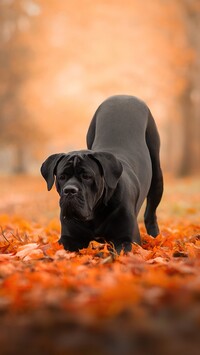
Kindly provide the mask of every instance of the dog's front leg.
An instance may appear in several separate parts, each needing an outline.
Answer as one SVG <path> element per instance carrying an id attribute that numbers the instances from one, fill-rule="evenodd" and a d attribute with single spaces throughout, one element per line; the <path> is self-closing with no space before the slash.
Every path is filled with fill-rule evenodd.
<path id="1" fill-rule="evenodd" d="M 113 237 L 112 237 L 111 241 L 113 244 L 118 254 L 123 250 L 126 253 L 131 251 L 132 249 L 132 243 L 136 243 L 140 245 L 141 243 L 141 239 L 138 225 L 136 216 L 133 216 L 128 213 L 122 213 L 121 211 L 121 215 L 123 215 L 123 219 L 120 224 L 116 221 L 114 225 L 115 227 L 112 232 Z M 118 221 L 120 220 L 119 218 Z"/>
<path id="2" fill-rule="evenodd" d="M 84 248 L 87 248 L 91 240 L 91 232 L 85 226 L 84 228 L 84 224 L 79 222 L 80 221 L 72 220 L 68 220 L 62 217 L 62 214 L 61 217 L 61 236 L 58 242 L 63 245 L 64 249 L 66 250 L 73 251 L 77 251 Z"/>

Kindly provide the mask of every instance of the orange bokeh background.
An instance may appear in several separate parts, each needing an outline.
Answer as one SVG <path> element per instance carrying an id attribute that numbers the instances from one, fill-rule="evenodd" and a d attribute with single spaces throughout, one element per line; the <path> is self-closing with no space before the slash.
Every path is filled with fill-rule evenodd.
<path id="1" fill-rule="evenodd" d="M 115 94 L 129 94 L 140 97 L 148 104 L 155 118 L 160 132 L 162 145 L 161 152 L 162 163 L 164 170 L 177 174 L 190 174 L 199 172 L 200 166 L 199 156 L 200 146 L 200 119 L 199 115 L 200 101 L 200 46 L 197 33 L 200 29 L 200 5 L 198 1 L 170 1 L 159 0 L 144 2 L 137 0 L 108 0 L 82 0 L 66 1 L 48 0 L 2 0 L 0 7 L 1 14 L 0 51 L 2 80 L 0 86 L 1 99 L 0 120 L 4 134 L 0 134 L 1 153 L 0 162 L 2 172 L 12 172 L 20 169 L 17 164 L 23 165 L 21 170 L 37 173 L 41 162 L 49 154 L 61 151 L 84 148 L 87 129 L 92 116 L 100 103 L 109 96 Z"/>

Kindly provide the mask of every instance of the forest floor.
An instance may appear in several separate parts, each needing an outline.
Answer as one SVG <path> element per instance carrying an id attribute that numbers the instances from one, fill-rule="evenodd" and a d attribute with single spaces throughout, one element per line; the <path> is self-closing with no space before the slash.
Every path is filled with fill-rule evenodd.
<path id="1" fill-rule="evenodd" d="M 64 354 L 127 355 L 136 354 L 173 355 L 179 352 L 183 355 L 199 355 L 200 340 L 200 177 L 177 180 L 167 177 L 163 199 L 158 211 L 158 218 L 161 234 L 155 239 L 147 235 L 143 224 L 142 211 L 139 217 L 139 222 L 142 239 L 142 247 L 134 244 L 131 253 L 119 256 L 106 245 L 95 242 L 91 243 L 88 248 L 75 253 L 66 252 L 58 243 L 60 226 L 59 219 L 58 197 L 56 191 L 47 192 L 45 182 L 39 177 L 0 177 L 0 354 Z"/>

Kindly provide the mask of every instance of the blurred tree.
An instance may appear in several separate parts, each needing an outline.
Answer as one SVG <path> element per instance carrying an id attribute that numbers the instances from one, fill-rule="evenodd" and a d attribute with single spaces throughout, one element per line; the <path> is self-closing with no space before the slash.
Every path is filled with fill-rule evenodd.
<path id="1" fill-rule="evenodd" d="M 26 155 L 33 145 L 37 143 L 39 139 L 39 132 L 30 113 L 26 107 L 26 103 L 23 97 L 22 92 L 23 87 L 29 75 L 31 58 L 32 54 L 27 43 L 26 34 L 31 25 L 32 17 L 39 14 L 39 7 L 33 0 L 1 0 L 0 5 L 0 75 L 1 79 L 0 86 L 0 122 L 1 126 L 0 133 L 0 142 L 2 146 L 11 146 L 15 153 L 15 164 L 14 169 L 16 173 L 21 173 L 26 171 Z"/>
<path id="2" fill-rule="evenodd" d="M 178 171 L 179 175 L 188 175 L 200 171 L 200 36 L 200 5 L 199 0 L 182 0 L 180 3 L 185 29 L 186 40 L 193 53 L 193 58 L 189 63 L 185 71 L 186 83 L 184 90 L 183 90 L 179 100 L 182 123 L 181 127 L 183 136 L 182 143 L 182 155 L 180 165 Z"/>

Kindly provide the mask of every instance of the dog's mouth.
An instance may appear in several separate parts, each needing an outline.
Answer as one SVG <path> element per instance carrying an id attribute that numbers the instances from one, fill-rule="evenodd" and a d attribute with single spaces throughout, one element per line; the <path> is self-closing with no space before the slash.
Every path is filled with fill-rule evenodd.
<path id="1" fill-rule="evenodd" d="M 69 195 L 70 196 L 63 196 L 60 198 L 60 202 L 61 214 L 64 220 L 86 221 L 91 219 L 91 212 L 88 207 L 87 204 L 82 197 L 82 196 L 77 197 L 79 196 L 74 197 Z"/>

